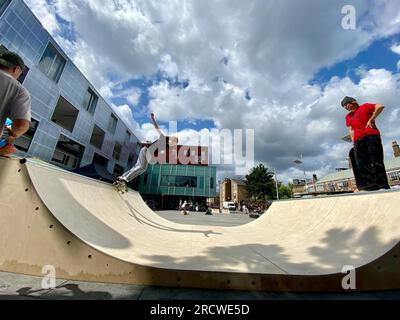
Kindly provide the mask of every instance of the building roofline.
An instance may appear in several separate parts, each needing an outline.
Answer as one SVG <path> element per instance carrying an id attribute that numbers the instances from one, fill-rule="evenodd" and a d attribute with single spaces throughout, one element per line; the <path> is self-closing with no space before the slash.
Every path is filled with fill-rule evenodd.
<path id="1" fill-rule="evenodd" d="M 113 113 L 117 115 L 118 119 L 127 127 L 127 129 L 131 131 L 136 140 L 140 141 L 140 140 L 133 131 L 123 118 L 119 116 L 119 114 L 115 111 L 107 100 L 103 95 L 101 95 L 97 88 L 93 85 L 83 73 L 77 66 L 65 51 L 43 25 L 28 5 L 23 0 L 19 0 L 32 14 L 34 18 L 41 26 L 44 31 L 50 39 L 51 41 L 52 39 L 52 44 L 57 46 L 57 49 L 61 51 L 61 52 L 76 69 L 80 74 L 89 84 L 92 89 L 96 91 L 95 93 L 98 94 L 99 98 L 103 99 L 106 105 Z M 18 0 L 14 0 L 12 1 L 16 1 Z"/>

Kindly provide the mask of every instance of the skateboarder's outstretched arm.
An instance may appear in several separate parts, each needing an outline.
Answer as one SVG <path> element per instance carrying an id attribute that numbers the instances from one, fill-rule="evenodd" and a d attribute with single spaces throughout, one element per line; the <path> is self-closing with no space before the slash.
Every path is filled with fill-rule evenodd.
<path id="1" fill-rule="evenodd" d="M 150 115 L 154 126 L 154 127 L 157 131 L 161 139 L 161 137 L 168 139 L 167 140 L 167 145 L 170 146 L 176 146 L 178 143 L 178 137 L 176 136 L 166 136 L 160 129 L 155 119 L 154 113 L 152 111 Z"/>
<path id="2" fill-rule="evenodd" d="M 151 115 L 151 119 L 155 128 L 160 136 L 165 136 L 165 134 L 160 130 L 158 125 L 155 119 L 155 117 L 153 112 L 151 112 L 150 117 Z"/>

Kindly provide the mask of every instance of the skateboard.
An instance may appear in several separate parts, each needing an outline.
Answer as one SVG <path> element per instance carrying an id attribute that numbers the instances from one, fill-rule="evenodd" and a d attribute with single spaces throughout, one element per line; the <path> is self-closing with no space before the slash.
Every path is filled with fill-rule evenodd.
<path id="1" fill-rule="evenodd" d="M 360 187 L 360 177 L 356 161 L 355 156 L 354 147 L 350 150 L 349 155 L 349 156 L 352 166 L 352 168 L 356 183 L 358 189 L 361 190 Z"/>
<path id="2" fill-rule="evenodd" d="M 128 192 L 128 189 L 126 183 L 122 181 L 118 180 L 113 183 L 113 186 L 117 192 L 121 192 L 119 193 L 123 194 Z"/>

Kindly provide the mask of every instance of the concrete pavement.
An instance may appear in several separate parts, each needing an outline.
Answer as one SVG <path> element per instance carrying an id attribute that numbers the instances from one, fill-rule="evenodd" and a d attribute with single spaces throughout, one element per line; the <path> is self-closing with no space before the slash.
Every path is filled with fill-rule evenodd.
<path id="1" fill-rule="evenodd" d="M 0 272 L 0 300 L 400 300 L 400 291 L 385 291 L 336 293 L 302 293 L 280 292 L 260 292 L 244 291 L 222 290 L 198 289 L 129 285 L 124 285 L 79 281 L 57 280 L 57 287 L 53 289 L 42 289 L 41 284 L 43 278 L 3 272 Z"/>

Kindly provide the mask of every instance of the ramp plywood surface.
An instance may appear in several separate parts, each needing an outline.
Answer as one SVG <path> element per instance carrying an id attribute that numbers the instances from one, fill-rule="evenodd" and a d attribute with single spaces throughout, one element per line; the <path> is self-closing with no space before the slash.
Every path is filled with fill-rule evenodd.
<path id="1" fill-rule="evenodd" d="M 0 215 L 0 239 L 1 243 L 0 268 L 4 270 L 33 274 L 39 273 L 42 265 L 54 263 L 65 277 L 92 280 L 100 279 L 122 283 L 169 284 L 197 287 L 224 287 L 265 289 L 275 285 L 275 290 L 339 290 L 343 266 L 350 265 L 358 269 L 360 278 L 365 280 L 360 289 L 395 287 L 399 286 L 399 280 L 390 281 L 387 275 L 399 277 L 397 253 L 400 234 L 398 227 L 400 222 L 400 193 L 395 191 L 279 202 L 275 202 L 269 210 L 258 219 L 248 224 L 234 227 L 199 226 L 178 224 L 164 219 L 149 209 L 137 192 L 130 190 L 127 194 L 119 195 L 110 185 L 74 174 L 51 166 L 30 160 L 25 165 L 14 159 L 0 159 L 0 184 L 8 186 L 0 188 L 0 203 L 3 209 Z"/>

